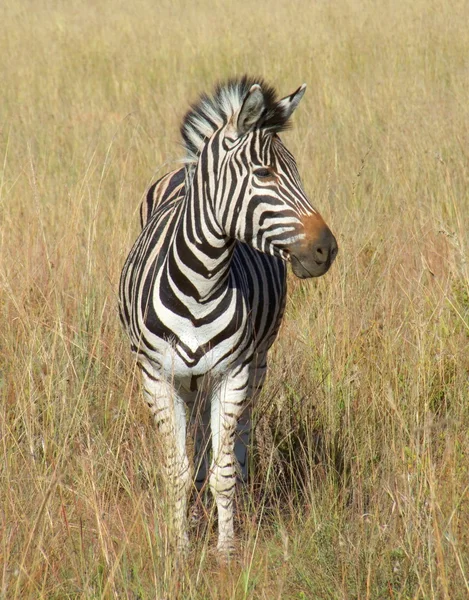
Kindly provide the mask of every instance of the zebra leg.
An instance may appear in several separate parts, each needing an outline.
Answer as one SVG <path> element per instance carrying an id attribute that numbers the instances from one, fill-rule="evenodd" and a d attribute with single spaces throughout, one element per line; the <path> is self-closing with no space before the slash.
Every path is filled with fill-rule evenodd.
<path id="1" fill-rule="evenodd" d="M 196 489 L 200 492 L 204 487 L 209 469 L 209 455 L 211 447 L 210 430 L 210 406 L 208 404 L 203 413 L 197 416 L 195 424 L 195 469 L 196 473 L 195 482 Z M 251 407 L 249 406 L 244 410 L 237 423 L 234 445 L 234 453 L 238 463 L 239 467 L 238 475 L 243 483 L 247 482 L 248 476 L 248 447 L 250 442 L 251 424 Z"/>
<path id="2" fill-rule="evenodd" d="M 211 448 L 210 429 L 210 406 L 208 403 L 204 411 L 194 419 L 195 423 L 195 469 L 196 473 L 195 482 L 196 489 L 200 492 L 204 488 L 209 470 L 209 456 Z M 248 450 L 250 441 L 251 425 L 251 406 L 247 406 L 244 410 L 237 423 L 234 445 L 234 453 L 239 466 L 238 475 L 242 482 L 246 483 L 248 479 Z"/>
<path id="3" fill-rule="evenodd" d="M 239 464 L 241 481 L 245 484 L 248 480 L 249 462 L 249 456 L 251 436 L 251 421 L 252 411 L 255 401 L 261 390 L 266 377 L 266 351 L 262 354 L 259 352 L 256 359 L 261 362 L 259 366 L 252 367 L 249 376 L 249 388 L 248 396 L 249 400 L 246 402 L 245 407 L 238 421 L 234 449 L 235 456 Z"/>
<path id="4" fill-rule="evenodd" d="M 248 453 L 250 441 L 251 427 L 251 412 L 252 408 L 250 403 L 244 410 L 239 418 L 237 423 L 234 447 L 234 453 L 239 466 L 239 472 L 240 478 L 243 483 L 246 483 L 248 479 L 249 461 L 249 457 Z"/>
<path id="5" fill-rule="evenodd" d="M 170 515 L 170 534 L 177 548 L 184 549 L 188 547 L 187 522 L 187 501 L 191 483 L 191 475 L 186 450 L 186 417 L 184 401 L 171 384 L 150 375 L 146 370 L 142 370 L 145 399 L 152 413 L 159 430 L 169 504 Z"/>
<path id="6" fill-rule="evenodd" d="M 221 554 L 229 554 L 234 548 L 233 502 L 234 502 L 236 479 L 236 460 L 234 452 L 235 438 L 238 421 L 242 413 L 245 401 L 247 381 L 243 381 L 238 377 L 226 379 L 213 393 L 211 399 L 211 415 L 212 447 L 213 455 L 209 483 L 216 502 L 218 515 L 218 541 L 217 548 Z"/>
<path id="7" fill-rule="evenodd" d="M 209 452 L 211 447 L 210 432 L 210 404 L 207 402 L 201 406 L 200 414 L 197 414 L 194 420 L 195 428 L 195 471 L 196 469 L 195 485 L 198 492 L 202 490 L 205 484 L 207 478 L 209 462 Z"/>

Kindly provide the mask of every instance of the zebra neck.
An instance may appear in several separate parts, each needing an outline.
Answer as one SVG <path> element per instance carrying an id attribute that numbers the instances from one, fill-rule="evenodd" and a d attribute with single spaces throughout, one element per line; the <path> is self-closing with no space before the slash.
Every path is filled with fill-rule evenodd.
<path id="1" fill-rule="evenodd" d="M 188 295 L 193 297 L 197 302 L 206 303 L 212 298 L 218 297 L 228 285 L 230 267 L 236 241 L 229 238 L 223 233 L 216 219 L 211 203 L 205 193 L 199 194 L 191 189 L 184 199 L 184 205 L 180 223 L 174 241 L 174 257 L 182 277 L 187 283 Z"/>

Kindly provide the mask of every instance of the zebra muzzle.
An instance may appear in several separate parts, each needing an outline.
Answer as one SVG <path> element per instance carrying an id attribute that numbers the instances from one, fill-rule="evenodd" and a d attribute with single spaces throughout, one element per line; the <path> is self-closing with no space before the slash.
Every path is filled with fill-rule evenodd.
<path id="1" fill-rule="evenodd" d="M 290 259 L 293 273 L 300 278 L 305 278 L 318 277 L 324 275 L 329 269 L 336 257 L 338 252 L 338 245 L 335 237 L 326 225 L 317 234 L 312 243 L 305 243 L 305 239 L 300 243 L 298 248 L 294 247 L 290 249 Z"/>

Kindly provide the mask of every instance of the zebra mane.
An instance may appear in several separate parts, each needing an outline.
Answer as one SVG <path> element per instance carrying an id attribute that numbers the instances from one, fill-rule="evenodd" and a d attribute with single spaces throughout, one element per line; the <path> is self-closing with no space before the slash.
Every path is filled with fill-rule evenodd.
<path id="1" fill-rule="evenodd" d="M 197 162 L 199 154 L 206 140 L 212 136 L 214 132 L 223 127 L 240 108 L 249 91 L 254 84 L 258 84 L 261 88 L 266 106 L 263 116 L 256 126 L 274 133 L 288 129 L 289 119 L 278 105 L 277 93 L 274 88 L 265 83 L 263 79 L 244 76 L 239 79 L 232 79 L 217 86 L 212 96 L 202 95 L 197 103 L 193 104 L 185 116 L 180 129 L 187 155 L 185 162 L 191 164 Z"/>

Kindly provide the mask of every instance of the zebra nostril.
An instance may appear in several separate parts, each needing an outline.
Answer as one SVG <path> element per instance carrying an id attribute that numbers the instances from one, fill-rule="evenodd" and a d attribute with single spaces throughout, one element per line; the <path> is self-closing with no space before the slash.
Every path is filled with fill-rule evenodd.
<path id="1" fill-rule="evenodd" d="M 321 264 L 327 261 L 329 257 L 329 250 L 327 247 L 318 245 L 313 248 L 313 252 L 314 258 L 318 264 Z"/>
<path id="2" fill-rule="evenodd" d="M 327 228 L 322 234 L 316 244 L 313 245 L 312 250 L 313 258 L 318 265 L 321 265 L 327 263 L 332 263 L 337 254 L 338 248 L 336 240 L 331 231 Z"/>

